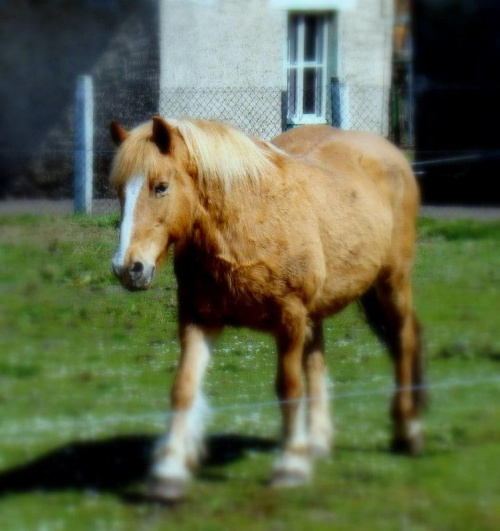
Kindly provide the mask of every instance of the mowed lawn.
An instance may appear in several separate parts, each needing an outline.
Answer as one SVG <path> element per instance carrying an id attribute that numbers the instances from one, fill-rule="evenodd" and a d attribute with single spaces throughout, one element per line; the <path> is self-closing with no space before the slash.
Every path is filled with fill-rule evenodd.
<path id="1" fill-rule="evenodd" d="M 337 438 L 333 459 L 316 462 L 314 483 L 301 489 L 273 490 L 265 485 L 275 456 L 280 419 L 273 391 L 275 363 L 274 345 L 270 337 L 245 330 L 227 329 L 217 345 L 204 388 L 213 408 L 208 433 L 209 456 L 197 474 L 185 502 L 175 507 L 152 506 L 143 499 L 149 451 L 167 423 L 169 390 L 178 358 L 175 309 L 175 281 L 168 263 L 149 292 L 130 294 L 121 289 L 110 275 L 110 259 L 117 240 L 117 220 L 113 217 L 1 217 L 0 221 L 0 329 L 0 529 L 91 530 L 153 529 L 294 529 L 419 530 L 500 529 L 500 222 L 420 220 L 415 282 L 416 305 L 425 330 L 430 406 L 425 416 L 426 446 L 421 458 L 396 457 L 387 451 L 390 432 L 388 411 L 394 376 L 389 360 L 353 306 L 325 323 Z"/>

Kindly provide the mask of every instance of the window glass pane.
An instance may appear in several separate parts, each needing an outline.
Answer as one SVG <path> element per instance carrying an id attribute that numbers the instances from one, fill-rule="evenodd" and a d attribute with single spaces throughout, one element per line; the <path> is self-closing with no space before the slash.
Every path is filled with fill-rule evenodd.
<path id="1" fill-rule="evenodd" d="M 315 114 L 316 110 L 316 69 L 312 68 L 304 68 L 303 97 L 303 114 Z"/>
<path id="2" fill-rule="evenodd" d="M 320 15 L 317 19 L 317 23 L 316 46 L 316 58 L 317 62 L 321 64 L 324 60 L 324 53 L 326 53 L 326 50 L 324 50 L 324 37 L 325 25 L 324 23 L 325 17 Z"/>
<path id="3" fill-rule="evenodd" d="M 304 16 L 304 28 L 305 32 L 304 39 L 304 60 L 309 61 L 322 62 L 323 32 L 323 16 L 311 15 Z"/>
<path id="4" fill-rule="evenodd" d="M 323 88 L 322 84 L 323 80 L 323 68 L 304 68 L 303 103 L 303 114 L 312 114 L 318 116 L 322 116 L 323 109 L 322 108 L 322 100 Z"/>
<path id="5" fill-rule="evenodd" d="M 297 64 L 298 50 L 298 25 L 299 19 L 297 15 L 293 15 L 289 17 L 288 38 L 288 60 L 289 64 Z"/>
<path id="6" fill-rule="evenodd" d="M 288 100 L 287 104 L 288 112 L 288 118 L 291 119 L 295 117 L 297 113 L 297 69 L 288 69 L 288 90 L 287 94 Z"/>
<path id="7" fill-rule="evenodd" d="M 315 112 L 316 116 L 323 116 L 323 111 L 322 107 L 323 103 L 323 91 L 326 87 L 323 87 L 323 69 L 319 67 L 316 71 L 316 91 Z"/>

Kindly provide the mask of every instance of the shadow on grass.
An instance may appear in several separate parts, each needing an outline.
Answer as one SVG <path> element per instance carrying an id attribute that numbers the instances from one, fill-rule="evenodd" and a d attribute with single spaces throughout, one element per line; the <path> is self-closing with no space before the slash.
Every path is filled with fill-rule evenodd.
<path id="1" fill-rule="evenodd" d="M 121 496 L 124 501 L 130 501 L 125 489 L 147 479 L 151 453 L 157 437 L 149 435 L 130 435 L 95 441 L 75 442 L 55 449 L 30 462 L 0 473 L 0 497 L 10 494 L 37 491 L 47 491 L 78 490 L 104 492 L 111 492 Z M 232 435 L 215 435 L 208 438 L 207 443 L 208 457 L 201 468 L 197 477 L 209 481 L 224 481 L 225 477 L 205 468 L 223 466 L 243 458 L 247 451 L 269 452 L 276 448 L 276 442 L 270 439 Z"/>

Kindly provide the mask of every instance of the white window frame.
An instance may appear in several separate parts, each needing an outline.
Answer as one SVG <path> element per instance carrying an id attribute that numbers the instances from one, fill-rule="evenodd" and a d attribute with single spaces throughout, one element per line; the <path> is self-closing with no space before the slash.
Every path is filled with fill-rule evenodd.
<path id="1" fill-rule="evenodd" d="M 290 23 L 290 16 L 297 17 L 298 22 L 297 35 L 297 61 L 294 65 L 290 60 L 290 34 L 288 29 L 287 40 L 287 59 L 286 63 L 287 83 L 287 94 L 290 90 L 290 85 L 288 79 L 291 70 L 297 70 L 297 83 L 295 96 L 297 108 L 295 115 L 290 115 L 290 109 L 287 107 L 287 123 L 291 125 L 308 124 L 322 124 L 326 123 L 326 110 L 328 55 L 328 42 L 331 17 L 329 13 L 321 12 L 289 12 L 288 17 Z M 307 68 L 322 68 L 321 88 L 320 115 L 303 112 L 304 95 L 303 89 L 304 70 Z M 323 31 L 323 37 L 321 61 L 304 61 L 305 21 L 305 16 L 314 16 L 320 18 Z"/>
<path id="2" fill-rule="evenodd" d="M 292 11 L 292 10 L 299 11 L 297 10 L 309 11 L 318 10 L 322 11 L 329 10 L 345 10 L 347 11 L 352 10 L 358 7 L 358 0 L 268 0 L 270 7 L 274 9 Z"/>

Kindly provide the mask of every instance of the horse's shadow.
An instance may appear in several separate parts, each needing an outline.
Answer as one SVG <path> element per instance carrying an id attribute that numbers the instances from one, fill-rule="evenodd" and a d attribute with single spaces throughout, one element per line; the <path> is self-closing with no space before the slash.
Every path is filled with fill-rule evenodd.
<path id="1" fill-rule="evenodd" d="M 35 491 L 50 491 L 76 490 L 100 492 L 112 492 L 127 501 L 133 500 L 127 489 L 136 484 L 142 483 L 147 479 L 151 455 L 156 439 L 150 435 L 131 435 L 115 437 L 103 440 L 70 443 L 55 449 L 31 461 L 0 473 L 0 497 L 14 493 L 23 493 Z M 248 451 L 269 452 L 275 449 L 277 445 L 276 441 L 269 439 L 236 435 L 214 435 L 207 439 L 207 457 L 198 476 L 209 481 L 224 480 L 224 475 L 214 473 L 212 467 L 223 466 L 243 458 Z"/>

